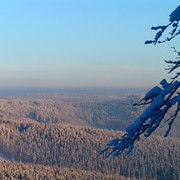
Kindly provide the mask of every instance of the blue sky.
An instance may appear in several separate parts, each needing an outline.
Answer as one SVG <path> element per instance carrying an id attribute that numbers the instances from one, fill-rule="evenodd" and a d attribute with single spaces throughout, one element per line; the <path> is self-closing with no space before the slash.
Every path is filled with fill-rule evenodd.
<path id="1" fill-rule="evenodd" d="M 0 0 L 0 80 L 1 88 L 15 88 L 19 87 L 32 88 L 68 88 L 91 87 L 116 87 L 125 88 L 150 87 L 158 83 L 167 73 L 163 70 L 166 66 L 163 59 L 169 59 L 176 56 L 170 47 L 178 44 L 178 37 L 169 43 L 158 45 L 144 45 L 145 40 L 153 39 L 155 32 L 150 30 L 151 26 L 168 24 L 169 14 L 179 5 L 179 1 L 175 0 L 171 1 L 157 0 L 73 0 Z"/>

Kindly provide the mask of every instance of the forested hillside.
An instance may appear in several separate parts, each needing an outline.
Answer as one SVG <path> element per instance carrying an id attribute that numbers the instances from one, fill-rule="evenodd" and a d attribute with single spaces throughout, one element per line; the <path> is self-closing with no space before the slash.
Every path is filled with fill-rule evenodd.
<path id="1" fill-rule="evenodd" d="M 179 147 L 180 143 L 179 138 L 165 138 L 153 136 L 149 138 L 144 138 L 139 142 L 137 144 L 133 152 L 128 156 L 123 155 L 117 158 L 111 157 L 107 159 L 99 155 L 100 150 L 102 150 L 107 142 L 116 137 L 120 137 L 123 133 L 119 131 L 97 129 L 88 127 L 82 127 L 66 125 L 35 123 L 30 123 L 1 120 L 0 121 L 0 153 L 3 157 L 20 162 L 49 166 L 57 166 L 65 168 L 72 168 L 75 172 L 85 172 L 94 171 L 98 173 L 114 175 L 115 176 L 120 176 L 133 177 L 147 179 L 153 178 L 158 179 L 178 179 L 178 172 L 179 168 L 178 165 Z M 6 166 L 1 165 L 1 168 Z M 22 166 L 28 166 L 27 164 Z M 3 175 L 4 170 L 2 172 Z"/>
<path id="2" fill-rule="evenodd" d="M 39 99 L 38 97 L 32 98 L 0 98 L 0 116 L 4 119 L 14 119 L 15 121 L 28 122 L 50 123 L 79 125 L 80 126 L 89 126 L 97 128 L 109 129 L 118 130 L 123 130 L 137 118 L 143 110 L 144 107 L 139 106 L 137 107 L 132 106 L 134 102 L 139 102 L 140 96 L 114 96 L 110 95 L 102 96 L 71 96 L 65 95 L 57 96 L 59 95 L 45 96 L 41 95 Z M 180 118 L 178 117 L 175 122 L 173 126 L 169 136 L 174 137 L 180 137 Z M 167 129 L 167 125 L 165 123 L 159 130 L 154 133 L 163 136 Z"/>
<path id="3" fill-rule="evenodd" d="M 126 178 L 122 176 L 109 174 L 99 172 L 95 171 L 87 171 L 79 169 L 67 168 L 55 165 L 56 166 L 46 166 L 38 164 L 26 163 L 27 164 L 22 163 L 18 163 L 14 161 L 5 161 L 7 162 L 0 161 L 0 179 L 6 180 L 13 179 L 26 179 L 30 180 L 37 179 L 45 179 L 70 180 L 74 179 L 79 180 L 87 180 L 96 179 L 111 180 L 115 179 L 122 180 L 130 180 L 130 178 Z"/>

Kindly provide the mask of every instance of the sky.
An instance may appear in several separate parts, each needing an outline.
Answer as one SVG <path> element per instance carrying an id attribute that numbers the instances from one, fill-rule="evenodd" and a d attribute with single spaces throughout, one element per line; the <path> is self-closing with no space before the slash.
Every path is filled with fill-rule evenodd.
<path id="1" fill-rule="evenodd" d="M 163 25 L 168 24 L 170 13 L 180 4 L 178 0 L 169 1 L 159 0 L 0 0 L 0 88 L 91 88 L 148 88 L 154 85 L 158 85 L 159 81 L 168 75 L 164 69 L 166 65 L 163 60 L 176 57 L 171 47 L 178 45 L 178 37 L 170 42 L 158 45 L 145 45 L 144 41 L 153 39 L 156 33 L 151 30 L 151 26 Z"/>

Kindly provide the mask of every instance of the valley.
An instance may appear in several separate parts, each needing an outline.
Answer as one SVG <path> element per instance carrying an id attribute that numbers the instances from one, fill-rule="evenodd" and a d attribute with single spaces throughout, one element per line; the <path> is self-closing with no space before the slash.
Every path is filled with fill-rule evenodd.
<path id="1" fill-rule="evenodd" d="M 179 127 L 180 121 L 178 117 L 168 138 L 163 137 L 167 127 L 165 124 L 152 136 L 148 138 L 143 137 L 136 144 L 134 149 L 129 156 L 110 157 L 106 159 L 104 155 L 99 155 L 100 151 L 105 148 L 107 143 L 114 138 L 120 137 L 124 134 L 123 130 L 138 117 L 144 108 L 140 106 L 136 107 L 131 105 L 141 99 L 142 95 L 125 95 L 121 96 L 113 95 L 46 95 L 36 95 L 24 97 L 0 97 L 0 153 L 1 157 L 0 164 L 1 170 L 0 177 L 7 178 L 11 176 L 17 178 L 18 175 L 11 173 L 15 171 L 14 166 L 23 170 L 17 171 L 20 177 L 33 178 L 37 176 L 42 177 L 48 176 L 51 174 L 54 179 L 62 179 L 68 176 L 71 179 L 103 179 L 126 179 L 130 178 L 157 179 L 178 179 L 178 157 L 180 141 L 179 140 Z M 51 172 L 47 175 L 47 171 Z"/>

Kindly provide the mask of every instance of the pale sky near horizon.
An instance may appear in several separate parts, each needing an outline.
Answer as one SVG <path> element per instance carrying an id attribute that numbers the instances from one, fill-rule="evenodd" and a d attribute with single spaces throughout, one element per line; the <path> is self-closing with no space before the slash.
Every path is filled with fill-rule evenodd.
<path id="1" fill-rule="evenodd" d="M 168 43 L 157 45 L 144 45 L 145 40 L 150 40 L 154 38 L 155 34 L 151 29 L 151 26 L 164 25 L 169 22 L 169 15 L 180 3 L 176 0 L 171 1 L 157 0 L 25 0 L 0 0 L 0 88 L 80 88 L 92 87 L 129 88 L 146 88 L 157 84 L 167 73 L 164 69 L 166 65 L 163 60 L 175 57 L 171 46 L 177 46 L 179 37 Z"/>

